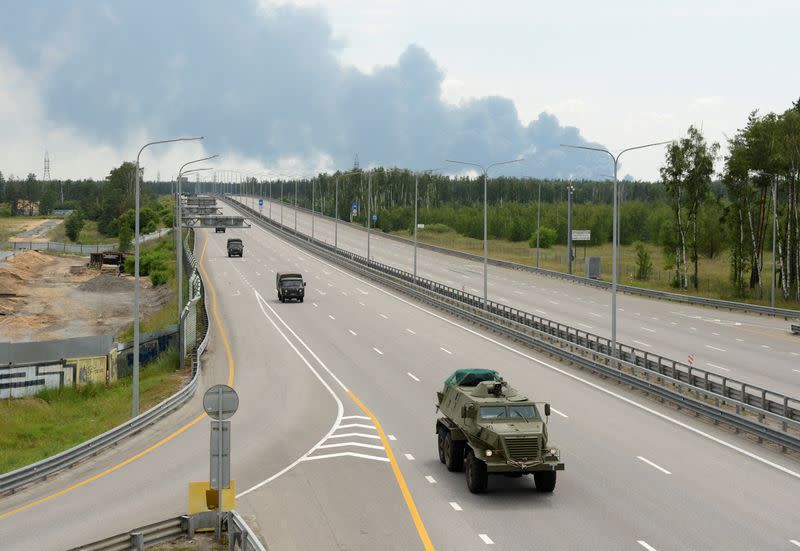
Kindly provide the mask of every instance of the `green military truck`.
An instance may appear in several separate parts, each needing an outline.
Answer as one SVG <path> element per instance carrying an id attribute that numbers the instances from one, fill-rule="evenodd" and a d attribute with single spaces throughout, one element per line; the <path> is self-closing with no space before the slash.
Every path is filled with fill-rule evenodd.
<path id="1" fill-rule="evenodd" d="M 550 404 L 543 404 L 543 417 L 537 403 L 510 387 L 495 370 L 463 369 L 454 372 L 444 383 L 443 391 L 437 393 L 437 411 L 442 412 L 436 423 L 436 429 L 439 458 L 451 472 L 465 470 L 468 488 L 473 493 L 483 493 L 487 488 L 489 474 L 501 474 L 514 477 L 532 473 L 537 491 L 553 492 L 556 482 L 556 472 L 564 469 L 559 449 L 549 444 L 546 420 L 550 414 Z"/>
<path id="2" fill-rule="evenodd" d="M 302 278 L 302 274 L 294 273 L 280 272 L 276 274 L 276 287 L 278 298 L 282 303 L 291 299 L 295 299 L 302 303 L 304 300 L 305 288 L 306 284 Z"/>

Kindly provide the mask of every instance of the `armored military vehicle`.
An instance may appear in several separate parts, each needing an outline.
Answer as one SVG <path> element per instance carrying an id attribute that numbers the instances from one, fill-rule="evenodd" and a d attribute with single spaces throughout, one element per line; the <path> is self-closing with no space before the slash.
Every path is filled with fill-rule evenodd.
<path id="1" fill-rule="evenodd" d="M 463 369 L 454 372 L 444 383 L 443 391 L 437 393 L 437 410 L 443 415 L 436 420 L 439 459 L 451 471 L 465 471 L 468 488 L 473 493 L 482 493 L 488 488 L 488 474 L 500 474 L 515 477 L 525 474 L 533 474 L 536 489 L 541 492 L 553 492 L 556 482 L 556 471 L 564 470 L 559 449 L 549 445 L 546 419 L 550 414 L 550 404 L 543 404 L 544 419 L 537 403 L 512 388 L 495 370 Z"/>
<path id="2" fill-rule="evenodd" d="M 242 239 L 238 238 L 231 238 L 227 240 L 227 251 L 228 257 L 236 256 L 243 257 L 243 243 Z"/>

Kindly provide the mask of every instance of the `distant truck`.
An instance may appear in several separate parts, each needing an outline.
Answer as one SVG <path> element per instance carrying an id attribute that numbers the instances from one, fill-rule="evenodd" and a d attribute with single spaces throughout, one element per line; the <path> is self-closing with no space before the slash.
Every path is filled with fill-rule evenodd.
<path id="1" fill-rule="evenodd" d="M 224 233 L 226 232 L 226 228 L 223 226 L 217 226 L 219 227 L 215 227 L 215 233 Z"/>
<path id="2" fill-rule="evenodd" d="M 306 284 L 303 280 L 301 274 L 297 273 L 292 273 L 280 272 L 276 274 L 276 288 L 279 300 L 284 303 L 286 300 L 295 299 L 302 303 L 304 299 L 304 292 Z"/>
<path id="3" fill-rule="evenodd" d="M 547 425 L 536 403 L 509 386 L 496 371 L 481 369 L 463 369 L 455 371 L 445 382 L 443 390 L 437 393 L 437 409 L 443 415 L 436 420 L 436 429 L 439 459 L 451 471 L 465 471 L 468 488 L 473 493 L 482 493 L 488 488 L 488 474 L 501 474 L 514 477 L 532 473 L 537 491 L 553 493 L 556 482 L 556 472 L 564 469 L 559 450 L 548 443 Z M 550 416 L 550 405 L 546 403 L 543 408 L 545 418 Z"/>
<path id="4" fill-rule="evenodd" d="M 227 251 L 228 257 L 236 256 L 243 257 L 243 243 L 242 239 L 238 238 L 229 238 L 227 241 Z"/>

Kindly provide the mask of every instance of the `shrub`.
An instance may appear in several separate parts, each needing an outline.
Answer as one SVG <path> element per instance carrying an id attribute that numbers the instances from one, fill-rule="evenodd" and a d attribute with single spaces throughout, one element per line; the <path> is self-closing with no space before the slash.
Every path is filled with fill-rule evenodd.
<path id="1" fill-rule="evenodd" d="M 84 220 L 81 211 L 78 210 L 71 213 L 65 220 L 65 232 L 67 237 L 73 242 L 77 241 L 84 224 Z"/>
<path id="2" fill-rule="evenodd" d="M 637 242 L 635 245 L 636 257 L 636 272 L 635 277 L 637 280 L 646 281 L 652 275 L 653 265 L 650 254 L 645 245 L 641 242 Z"/>
<path id="3" fill-rule="evenodd" d="M 545 226 L 541 226 L 539 244 L 540 248 L 549 248 L 556 242 L 557 234 L 555 229 Z M 535 231 L 529 240 L 529 248 L 535 248 L 537 240 L 536 237 Z"/>
<path id="4" fill-rule="evenodd" d="M 153 286 L 157 286 L 166 283 L 169 277 L 168 273 L 167 273 L 166 269 L 160 269 L 156 270 L 151 270 L 149 275 Z"/>

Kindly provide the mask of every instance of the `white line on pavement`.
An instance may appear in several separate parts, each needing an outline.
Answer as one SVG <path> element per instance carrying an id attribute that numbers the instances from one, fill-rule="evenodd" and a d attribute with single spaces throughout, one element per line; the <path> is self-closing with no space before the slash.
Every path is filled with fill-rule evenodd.
<path id="1" fill-rule="evenodd" d="M 419 382 L 421 380 L 413 374 L 409 372 L 407 372 L 407 375 L 415 381 Z"/>
<path id="2" fill-rule="evenodd" d="M 720 336 L 720 334 L 715 332 L 712 332 L 712 335 L 716 336 Z"/>
<path id="3" fill-rule="evenodd" d="M 579 325 L 586 328 L 590 329 L 594 328 L 592 326 L 579 322 L 578 321 L 578 325 Z"/>
<path id="4" fill-rule="evenodd" d="M 357 333 L 354 331 L 350 329 L 349 328 L 348 332 L 354 336 L 357 336 Z"/>
<path id="5" fill-rule="evenodd" d="M 366 459 L 374 460 L 378 461 L 389 462 L 389 459 L 385 457 L 378 457 L 366 454 L 362 454 L 354 452 L 341 452 L 343 453 L 328 454 L 308 456 L 305 456 L 300 460 L 305 461 L 309 461 L 313 460 L 334 458 L 341 457 L 356 457 Z"/>
<path id="6" fill-rule="evenodd" d="M 643 540 L 637 540 L 637 543 L 647 550 L 648 551 L 657 551 L 656 549 Z"/>
<path id="7" fill-rule="evenodd" d="M 450 506 L 456 511 L 461 511 L 463 510 L 461 506 L 456 502 L 449 502 Z"/>
<path id="8" fill-rule="evenodd" d="M 560 303 L 556 302 L 558 301 L 548 300 L 549 303 L 554 305 L 558 305 Z"/>
<path id="9" fill-rule="evenodd" d="M 346 416 L 342 416 L 341 419 L 343 420 L 354 419 L 371 420 L 369 417 L 360 415 L 350 415 Z"/>
<path id="10" fill-rule="evenodd" d="M 568 415 L 567 415 L 560 411 L 556 409 L 551 406 L 551 411 L 559 415 L 564 418 L 568 418 Z"/>
<path id="11" fill-rule="evenodd" d="M 318 304 L 314 302 L 312 302 L 312 304 L 314 307 L 318 307 Z"/>
<path id="12" fill-rule="evenodd" d="M 335 320 L 336 318 L 332 315 L 329 314 L 328 316 L 331 320 Z"/>
<path id="13" fill-rule="evenodd" d="M 406 328 L 406 331 L 410 333 L 411 334 L 417 334 L 412 329 L 408 328 Z"/>
<path id="14" fill-rule="evenodd" d="M 658 465 L 651 461 L 641 456 L 637 456 L 638 459 L 656 469 L 667 475 L 671 475 L 671 472 Z"/>
<path id="15" fill-rule="evenodd" d="M 415 460 L 414 456 L 411 454 L 406 453 L 406 454 L 403 455 L 405 456 L 407 460 L 411 461 Z"/>
<path id="16" fill-rule="evenodd" d="M 731 370 L 729 369 L 716 364 L 710 362 L 706 362 L 706 365 L 710 367 L 720 369 L 726 371 L 726 372 Z"/>
<path id="17" fill-rule="evenodd" d="M 396 441 L 396 437 L 394 435 L 390 434 L 388 435 L 387 435 L 390 441 Z"/>
<path id="18" fill-rule="evenodd" d="M 647 347 L 651 347 L 653 346 L 649 344 L 641 341 L 635 340 L 633 342 L 641 345 Z"/>
<path id="19" fill-rule="evenodd" d="M 771 347 L 767 345 L 763 345 L 762 343 L 761 347 L 766 349 L 770 349 Z"/>
<path id="20" fill-rule="evenodd" d="M 427 475 L 425 477 L 428 482 L 432 484 L 436 484 L 436 481 L 433 476 Z"/>
<path id="21" fill-rule="evenodd" d="M 368 444 L 357 442 L 344 442 L 340 443 L 326 444 L 318 446 L 317 445 L 317 449 L 327 449 L 341 447 L 347 447 L 351 446 L 356 447 L 360 447 L 370 449 L 374 449 L 383 450 L 385 449 L 382 445 Z"/>
<path id="22" fill-rule="evenodd" d="M 800 547 L 800 541 L 795 540 L 791 539 L 793 540 L 789 540 L 790 543 L 798 547 Z"/>
<path id="23" fill-rule="evenodd" d="M 545 315 L 547 315 L 547 312 L 544 311 L 540 309 L 536 309 L 535 312 Z"/>
<path id="24" fill-rule="evenodd" d="M 383 352 L 382 352 L 378 349 L 374 347 L 373 346 L 373 350 L 380 355 L 383 355 Z"/>
<path id="25" fill-rule="evenodd" d="M 342 429 L 353 428 L 362 428 L 374 430 L 377 430 L 373 425 L 360 423 L 350 423 L 348 424 L 343 424 L 338 426 L 336 430 Z"/>
<path id="26" fill-rule="evenodd" d="M 388 319 L 388 316 L 384 315 L 386 314 L 381 313 L 379 314 L 382 318 L 387 319 Z"/>
<path id="27" fill-rule="evenodd" d="M 440 347 L 441 350 L 450 355 L 452 355 L 452 352 L 442 347 Z"/>
<path id="28" fill-rule="evenodd" d="M 800 373 L 800 370 L 796 369 L 793 369 L 794 372 L 796 372 Z"/>
<path id="29" fill-rule="evenodd" d="M 593 316 L 594 316 L 598 318 L 602 318 L 603 316 L 597 313 L 591 312 L 589 313 Z"/>
<path id="30" fill-rule="evenodd" d="M 652 333 L 656 333 L 656 330 L 642 326 L 640 328 L 645 331 L 651 332 Z"/>
<path id="31" fill-rule="evenodd" d="M 365 306 L 365 304 L 363 302 L 359 301 L 359 303 L 361 306 Z"/>
<path id="32" fill-rule="evenodd" d="M 340 438 L 355 437 L 359 437 L 371 439 L 380 440 L 380 436 L 376 435 L 360 433 L 344 433 L 342 434 L 333 434 L 328 438 Z"/>
<path id="33" fill-rule="evenodd" d="M 796 352 L 791 352 L 789 353 L 793 356 L 797 356 L 800 355 L 800 354 L 799 354 Z"/>
<path id="34" fill-rule="evenodd" d="M 705 345 L 705 347 L 711 349 L 721 352 L 726 352 L 726 350 L 710 345 Z"/>
<path id="35" fill-rule="evenodd" d="M 479 534 L 480 539 L 486 544 L 489 545 L 493 545 L 494 543 L 492 539 L 486 534 Z"/>

